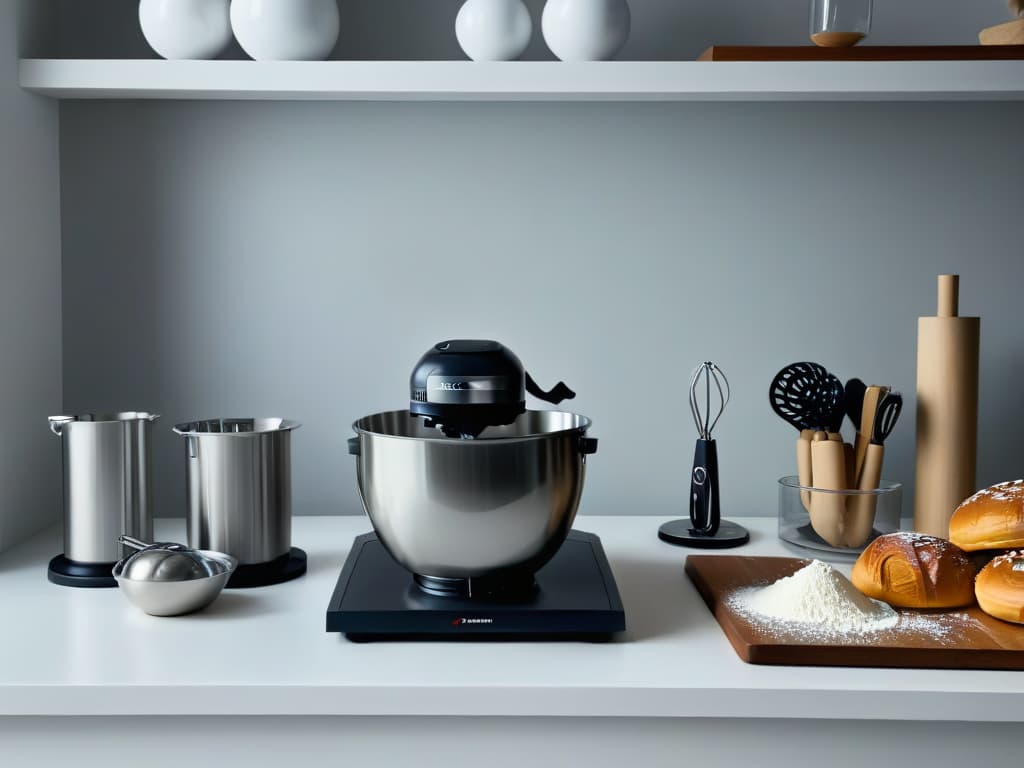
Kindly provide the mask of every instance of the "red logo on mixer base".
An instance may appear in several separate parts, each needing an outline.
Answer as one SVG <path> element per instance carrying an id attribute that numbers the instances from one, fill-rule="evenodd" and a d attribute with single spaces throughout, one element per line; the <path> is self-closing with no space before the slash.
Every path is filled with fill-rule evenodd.
<path id="1" fill-rule="evenodd" d="M 461 617 L 453 620 L 452 622 L 452 626 L 460 626 L 470 624 L 493 624 L 494 620 L 491 618 L 471 618 Z"/>

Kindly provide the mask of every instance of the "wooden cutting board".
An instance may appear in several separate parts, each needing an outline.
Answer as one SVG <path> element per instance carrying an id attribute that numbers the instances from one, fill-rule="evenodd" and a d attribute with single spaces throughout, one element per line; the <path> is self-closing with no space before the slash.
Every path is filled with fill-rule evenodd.
<path id="1" fill-rule="evenodd" d="M 729 605 L 729 597 L 739 589 L 766 585 L 794 573 L 810 561 L 795 558 L 689 555 L 684 570 L 705 600 L 739 657 L 747 663 L 822 666 L 1024 670 L 1024 627 L 1000 621 L 985 614 L 977 606 L 949 611 L 918 611 L 900 610 L 900 624 L 893 628 L 862 636 L 847 636 L 840 639 L 810 639 L 798 633 L 770 629 L 749 619 Z"/>
<path id="2" fill-rule="evenodd" d="M 1015 60 L 1024 59 L 1024 45 L 910 46 L 879 46 L 869 45 L 844 48 L 824 48 L 812 45 L 796 46 L 724 46 L 716 45 L 707 49 L 698 57 L 697 61 L 932 61 L 979 60 Z"/>

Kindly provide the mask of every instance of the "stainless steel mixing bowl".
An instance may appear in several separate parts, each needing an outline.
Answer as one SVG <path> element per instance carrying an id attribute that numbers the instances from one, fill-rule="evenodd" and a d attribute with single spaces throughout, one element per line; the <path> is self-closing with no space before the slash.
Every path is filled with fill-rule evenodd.
<path id="1" fill-rule="evenodd" d="M 359 420 L 352 426 L 358 436 L 349 442 L 350 451 L 357 455 L 357 479 L 361 499 L 380 541 L 400 564 L 418 575 L 448 579 L 474 579 L 510 572 L 533 573 L 559 549 L 572 525 L 582 493 L 586 455 L 596 452 L 597 440 L 585 436 L 591 420 L 576 414 L 557 411 L 526 411 L 511 425 L 487 428 L 477 439 L 448 438 L 404 410 L 373 414 Z"/>

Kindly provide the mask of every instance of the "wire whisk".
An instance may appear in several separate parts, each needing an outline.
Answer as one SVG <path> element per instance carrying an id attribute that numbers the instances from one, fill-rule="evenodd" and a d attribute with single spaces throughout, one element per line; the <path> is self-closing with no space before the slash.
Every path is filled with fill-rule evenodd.
<path id="1" fill-rule="evenodd" d="M 689 519 L 672 520 L 661 525 L 657 534 L 662 540 L 684 546 L 703 548 L 725 548 L 739 546 L 749 541 L 749 533 L 741 526 L 721 519 L 719 492 L 719 476 L 717 446 L 712 434 L 730 399 L 730 385 L 724 373 L 714 362 L 707 361 L 698 365 L 693 372 L 690 383 L 689 403 L 699 437 L 696 442 L 689 491 Z"/>
<path id="2" fill-rule="evenodd" d="M 714 362 L 706 361 L 696 367 L 691 377 L 689 403 L 699 437 L 703 440 L 711 440 L 713 431 L 730 399 L 730 389 L 728 380 L 724 373 Z M 702 410 L 700 392 L 703 380 L 704 406 Z M 712 403 L 715 393 L 717 393 L 717 403 Z M 712 419 L 712 413 L 717 404 L 717 408 Z"/>

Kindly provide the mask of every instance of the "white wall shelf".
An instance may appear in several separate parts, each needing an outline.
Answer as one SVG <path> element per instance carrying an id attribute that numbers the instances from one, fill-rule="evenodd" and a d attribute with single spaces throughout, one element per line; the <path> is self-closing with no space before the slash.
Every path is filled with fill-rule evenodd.
<path id="1" fill-rule="evenodd" d="M 846 62 L 564 62 L 364 61 L 292 62 L 22 59 L 19 84 L 27 90 L 60 99 L 147 99 L 448 101 L 1000 101 L 1024 99 L 1024 61 Z"/>

